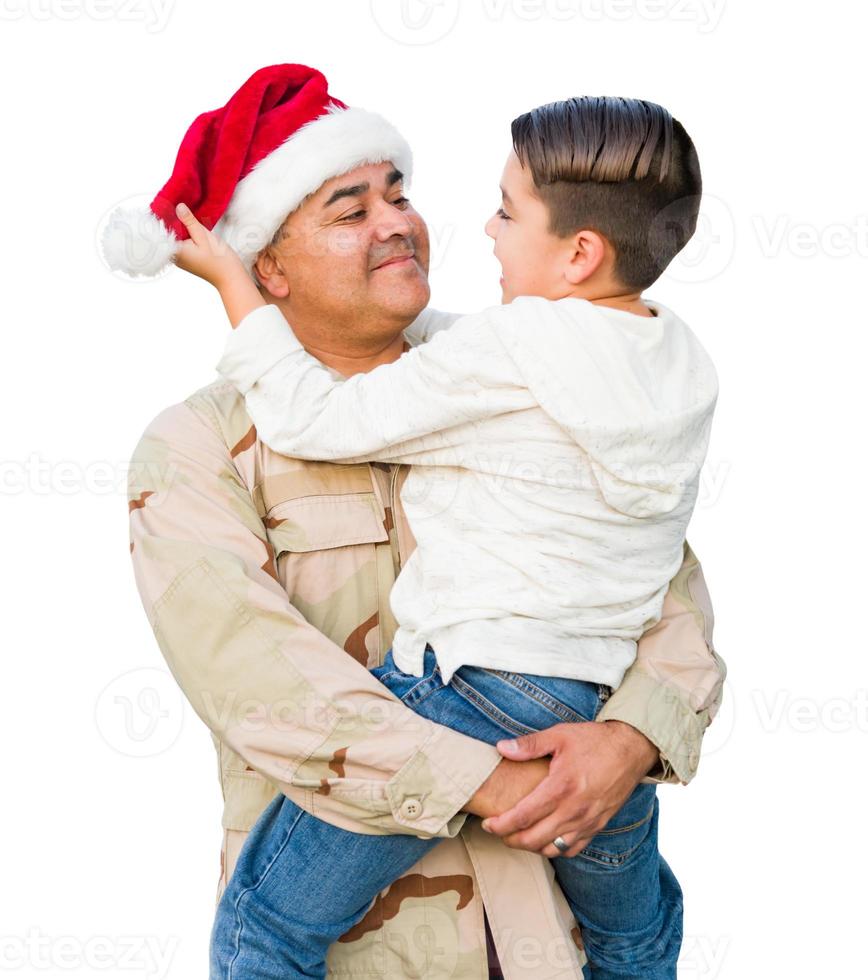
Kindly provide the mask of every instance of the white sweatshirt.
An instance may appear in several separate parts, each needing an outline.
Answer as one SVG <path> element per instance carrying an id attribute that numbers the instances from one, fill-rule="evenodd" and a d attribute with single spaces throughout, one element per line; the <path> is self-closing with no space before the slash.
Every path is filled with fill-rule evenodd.
<path id="1" fill-rule="evenodd" d="M 667 585 L 681 565 L 685 532 L 696 498 L 717 392 L 717 376 L 709 357 L 688 327 L 664 306 L 650 303 L 657 316 L 643 317 L 578 300 L 526 297 L 461 319 L 427 310 L 406 332 L 417 345 L 396 362 L 344 380 L 305 352 L 279 310 L 273 304 L 252 312 L 233 332 L 217 370 L 240 389 L 261 439 L 280 454 L 314 460 L 403 462 L 413 464 L 400 497 L 418 545 L 394 585 L 390 601 L 399 626 L 393 641 L 394 660 L 402 671 L 421 676 L 425 644 L 433 646 L 445 684 L 460 665 L 580 679 L 617 686 L 636 656 L 636 639 L 659 619 Z"/>

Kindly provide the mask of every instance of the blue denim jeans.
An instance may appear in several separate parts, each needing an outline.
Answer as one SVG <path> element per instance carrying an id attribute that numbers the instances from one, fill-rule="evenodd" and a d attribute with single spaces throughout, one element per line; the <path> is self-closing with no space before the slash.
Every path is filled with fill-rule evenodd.
<path id="1" fill-rule="evenodd" d="M 405 835 L 371 835 L 349 832 L 312 817 L 280 793 L 260 816 L 243 847 L 234 872 L 218 906 L 211 938 L 211 980 L 290 980 L 325 977 L 327 948 L 364 916 L 374 899 L 440 841 Z M 682 935 L 682 895 L 679 883 L 657 849 L 658 804 L 655 784 L 639 784 L 618 812 L 577 857 L 553 859 L 555 875 L 579 923 L 589 961 L 584 977 L 600 980 L 675 980 Z M 603 684 L 461 666 L 444 686 L 430 646 L 425 653 L 423 678 L 398 671 L 390 654 L 372 673 L 417 714 L 489 743 L 568 722 L 593 721 L 611 690 Z"/>

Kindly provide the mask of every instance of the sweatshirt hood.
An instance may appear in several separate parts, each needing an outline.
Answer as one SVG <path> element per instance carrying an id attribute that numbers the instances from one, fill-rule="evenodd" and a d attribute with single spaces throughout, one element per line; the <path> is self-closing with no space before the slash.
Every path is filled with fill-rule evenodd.
<path id="1" fill-rule="evenodd" d="M 572 298 L 553 302 L 536 297 L 519 297 L 499 311 L 498 335 L 539 406 L 572 437 L 587 455 L 604 500 L 617 511 L 636 518 L 662 516 L 677 508 L 687 493 L 694 493 L 708 446 L 712 417 L 718 393 L 717 375 L 711 359 L 688 326 L 663 305 L 648 301 L 657 316 L 643 317 Z"/>

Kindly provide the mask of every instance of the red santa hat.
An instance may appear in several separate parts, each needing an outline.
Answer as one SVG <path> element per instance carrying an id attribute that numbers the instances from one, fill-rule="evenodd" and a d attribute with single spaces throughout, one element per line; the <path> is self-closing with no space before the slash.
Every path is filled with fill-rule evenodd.
<path id="1" fill-rule="evenodd" d="M 205 226 L 215 231 L 239 254 L 248 269 L 287 217 L 308 196 L 328 180 L 366 164 L 391 161 L 408 181 L 412 170 L 412 154 L 406 141 L 389 122 L 377 114 L 349 106 L 328 94 L 326 78 L 317 70 L 296 63 L 264 67 L 253 74 L 222 108 L 198 115 L 183 138 L 171 177 L 146 209 L 117 208 L 110 216 L 102 237 L 104 255 L 110 267 L 135 276 L 155 276 L 165 269 L 188 234 L 174 210 L 182 200 Z"/>

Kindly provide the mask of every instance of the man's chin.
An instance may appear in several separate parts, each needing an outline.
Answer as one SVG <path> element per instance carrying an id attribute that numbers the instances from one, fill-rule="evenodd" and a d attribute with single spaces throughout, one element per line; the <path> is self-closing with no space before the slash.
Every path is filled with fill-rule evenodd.
<path id="1" fill-rule="evenodd" d="M 413 276 L 395 276 L 393 282 L 378 284 L 376 290 L 377 305 L 388 311 L 397 317 L 408 317 L 408 323 L 412 321 L 427 305 L 430 299 L 430 287 L 426 278 L 421 271 Z"/>

